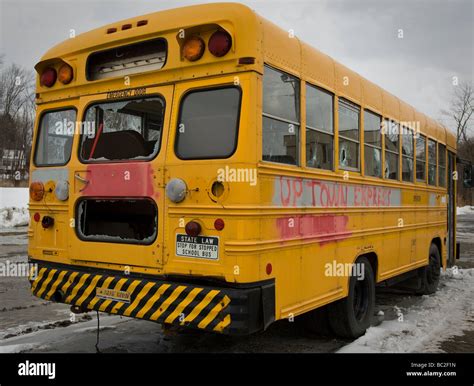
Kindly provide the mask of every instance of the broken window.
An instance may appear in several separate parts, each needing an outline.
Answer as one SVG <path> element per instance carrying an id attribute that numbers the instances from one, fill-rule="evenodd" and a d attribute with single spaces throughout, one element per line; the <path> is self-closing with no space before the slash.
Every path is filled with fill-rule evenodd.
<path id="1" fill-rule="evenodd" d="M 438 143 L 438 158 L 439 156 L 438 163 L 438 185 L 441 187 L 446 187 L 446 146 L 440 143 Z"/>
<path id="2" fill-rule="evenodd" d="M 412 182 L 414 177 L 413 173 L 414 155 L 414 144 L 413 146 L 414 138 L 413 131 L 403 126 L 401 130 L 402 136 L 402 177 L 403 181 Z"/>
<path id="3" fill-rule="evenodd" d="M 398 180 L 399 178 L 398 172 L 399 168 L 399 124 L 389 119 L 385 119 L 385 170 L 384 174 L 385 178 L 389 179 Z"/>
<path id="4" fill-rule="evenodd" d="M 436 164 L 437 160 L 436 153 L 436 142 L 433 140 L 429 139 L 428 142 L 428 181 L 429 185 L 436 185 Z"/>
<path id="5" fill-rule="evenodd" d="M 426 162 L 426 139 L 423 135 L 419 135 L 416 139 L 416 180 L 419 182 L 426 182 L 425 168 Z"/>
<path id="6" fill-rule="evenodd" d="M 157 233 L 157 208 L 153 201 L 148 199 L 84 199 L 77 205 L 77 227 L 78 235 L 82 240 L 89 241 L 95 241 L 140 244 L 150 244 L 155 240 Z"/>
<path id="7" fill-rule="evenodd" d="M 364 140 L 365 144 L 364 153 L 365 175 L 376 177 L 381 177 L 382 166 L 381 163 L 381 117 L 365 109 L 364 114 Z"/>
<path id="8" fill-rule="evenodd" d="M 36 166 L 42 166 L 65 165 L 70 159 L 76 122 L 76 111 L 73 109 L 67 109 L 65 110 L 45 112 L 41 118 L 39 127 L 37 143 L 34 160 Z"/>
<path id="9" fill-rule="evenodd" d="M 267 161 L 297 165 L 299 164 L 299 120 L 300 113 L 299 108 L 300 98 L 299 100 L 300 90 L 299 79 L 288 74 L 276 70 L 266 65 L 264 69 L 263 94 L 263 160 Z"/>
<path id="10" fill-rule="evenodd" d="M 160 149 L 165 106 L 165 100 L 159 96 L 95 104 L 86 109 L 84 126 L 93 128 L 82 135 L 82 140 L 80 153 L 82 161 L 107 161 L 151 159 L 157 155 Z"/>
<path id="11" fill-rule="evenodd" d="M 116 47 L 103 51 L 92 53 L 87 60 L 86 69 L 87 79 L 91 81 L 140 73 L 159 70 L 163 67 L 166 61 L 167 51 L 167 44 L 163 38 L 155 39 L 123 46 Z"/>
<path id="12" fill-rule="evenodd" d="M 306 162 L 307 166 L 322 169 L 333 170 L 333 135 L 334 131 L 333 114 L 333 95 L 326 91 L 311 85 L 307 84 L 306 89 Z"/>
<path id="13" fill-rule="evenodd" d="M 348 101 L 341 98 L 339 101 L 339 106 L 338 110 L 339 114 L 339 165 L 341 169 L 354 170 L 359 170 L 359 155 L 360 127 L 359 123 L 360 119 L 360 107 Z"/>

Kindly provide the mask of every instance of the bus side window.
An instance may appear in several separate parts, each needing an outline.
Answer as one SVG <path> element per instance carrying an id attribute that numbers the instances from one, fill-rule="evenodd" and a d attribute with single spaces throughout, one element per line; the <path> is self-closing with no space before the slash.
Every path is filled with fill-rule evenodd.
<path id="1" fill-rule="evenodd" d="M 338 102 L 339 126 L 339 167 L 342 169 L 360 171 L 360 166 L 359 157 L 360 151 L 359 147 L 360 141 L 360 107 L 344 99 L 340 98 Z"/>
<path id="2" fill-rule="evenodd" d="M 388 179 L 399 180 L 399 125 L 395 122 L 385 118 L 385 166 L 384 177 Z"/>
<path id="3" fill-rule="evenodd" d="M 442 187 L 446 187 L 446 148 L 444 144 L 438 143 L 438 186 Z"/>
<path id="4" fill-rule="evenodd" d="M 402 127 L 401 131 L 402 135 L 402 180 L 406 182 L 413 182 L 414 147 L 414 136 L 412 131 L 406 127 Z"/>
<path id="5" fill-rule="evenodd" d="M 299 106 L 300 102 L 300 84 L 299 79 L 288 74 L 276 70 L 265 65 L 263 85 L 263 123 L 262 127 L 263 133 L 263 160 L 268 161 L 295 165 L 299 165 L 299 130 L 300 122 L 299 120 L 300 112 Z"/>
<path id="6" fill-rule="evenodd" d="M 364 135 L 365 149 L 364 153 L 365 175 L 376 177 L 381 177 L 382 171 L 381 157 L 382 153 L 381 144 L 382 144 L 381 137 L 381 117 L 368 110 L 364 110 Z"/>
<path id="7" fill-rule="evenodd" d="M 436 154 L 436 142 L 433 140 L 429 139 L 428 142 L 428 184 L 431 185 L 435 186 L 436 184 L 436 163 L 437 159 Z"/>
<path id="8" fill-rule="evenodd" d="M 425 168 L 426 160 L 426 137 L 418 133 L 416 140 L 416 182 L 426 182 Z"/>
<path id="9" fill-rule="evenodd" d="M 334 135 L 333 106 L 333 95 L 330 93 L 309 84 L 306 84 L 306 163 L 308 167 L 330 170 L 333 170 Z"/>

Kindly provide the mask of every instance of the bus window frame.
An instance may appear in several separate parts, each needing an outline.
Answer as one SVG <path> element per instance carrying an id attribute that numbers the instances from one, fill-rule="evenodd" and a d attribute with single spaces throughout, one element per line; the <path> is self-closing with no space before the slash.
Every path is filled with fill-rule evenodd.
<path id="1" fill-rule="evenodd" d="M 319 86 L 305 80 L 304 86 L 305 90 L 305 118 L 304 122 L 305 124 L 305 143 L 301 141 L 302 131 L 301 126 L 301 122 L 300 125 L 300 137 L 299 141 L 301 142 L 300 153 L 302 154 L 303 147 L 305 150 L 305 154 L 304 167 L 309 169 L 313 169 L 317 171 L 324 171 L 331 172 L 335 171 L 336 165 L 336 149 L 335 144 L 336 138 L 336 123 L 335 121 L 336 117 L 335 113 L 336 103 L 335 101 L 336 97 L 335 93 L 328 90 L 323 87 Z M 324 93 L 331 96 L 332 107 L 331 111 L 332 121 L 332 131 L 331 133 L 319 128 L 316 128 L 308 124 L 307 115 L 307 104 L 308 106 L 307 97 L 307 89 L 311 87 Z M 306 150 L 307 142 L 307 130 L 331 136 L 332 140 L 332 157 L 331 168 L 329 169 L 320 168 L 308 165 Z M 302 114 L 302 110 L 301 95 L 300 96 L 300 115 Z M 300 116 L 300 122 L 303 120 L 301 116 Z M 301 86 L 300 89 L 304 89 Z"/>
<path id="2" fill-rule="evenodd" d="M 41 127 L 44 116 L 48 113 L 52 113 L 57 112 L 69 110 L 74 110 L 76 114 L 76 123 L 78 116 L 78 110 L 76 106 L 66 106 L 58 108 L 54 108 L 41 111 L 39 119 L 37 119 L 38 123 L 36 130 L 36 137 L 34 143 L 34 153 L 32 158 L 34 166 L 39 168 L 65 166 L 70 162 L 72 155 L 74 146 L 75 128 L 72 137 L 71 149 L 68 160 L 63 163 L 55 164 L 37 164 L 36 159 L 38 148 L 39 141 L 41 136 Z"/>
<path id="3" fill-rule="evenodd" d="M 383 133 L 382 138 L 382 149 L 383 155 L 382 153 L 383 164 L 382 179 L 388 181 L 395 181 L 400 182 L 402 177 L 401 176 L 401 157 L 402 159 L 401 152 L 401 135 L 400 124 L 397 120 L 387 116 L 382 115 L 382 122 L 388 122 L 388 126 L 387 130 L 390 132 L 392 124 L 396 125 L 397 129 L 397 151 L 390 150 L 386 148 L 387 138 L 388 132 Z M 386 160 L 386 155 L 387 151 L 390 154 L 397 156 L 397 178 L 393 179 L 385 176 Z"/>
<path id="4" fill-rule="evenodd" d="M 302 113 L 302 91 L 306 83 L 301 77 L 293 74 L 272 64 L 265 62 L 263 66 L 264 70 L 262 77 L 261 88 L 262 86 L 261 113 L 261 157 L 260 162 L 268 163 L 272 165 L 277 165 L 283 167 L 291 167 L 300 169 L 304 167 L 307 168 L 306 159 L 303 160 L 302 153 L 303 148 L 306 144 L 303 145 L 302 140 L 302 126 L 303 118 L 306 126 L 306 117 L 303 117 Z M 265 67 L 267 67 L 274 71 L 276 71 L 290 76 L 298 80 L 299 92 L 294 96 L 298 98 L 298 109 L 297 114 L 298 122 L 293 121 L 283 117 L 275 116 L 264 111 L 264 77 Z M 298 129 L 296 134 L 297 145 L 296 143 L 297 156 L 296 163 L 292 164 L 288 163 L 273 161 L 263 159 L 263 122 L 264 118 L 271 119 L 283 123 L 295 125 Z M 315 169 L 318 170 L 326 170 L 324 169 Z M 306 94 L 305 96 L 305 103 L 306 101 Z M 334 104 L 334 98 L 333 100 L 333 106 Z"/>
<path id="5" fill-rule="evenodd" d="M 447 147 L 444 143 L 437 141 L 437 186 L 444 189 L 447 189 Z M 444 170 L 444 186 L 440 184 L 439 178 L 440 174 L 440 163 L 439 165 L 440 156 L 439 158 L 440 150 L 440 146 L 444 147 L 444 166 L 441 166 Z"/>
<path id="6" fill-rule="evenodd" d="M 82 144 L 84 133 L 79 134 L 79 142 L 77 148 L 77 155 L 78 159 L 81 164 L 107 164 L 116 163 L 139 162 L 150 162 L 156 159 L 156 158 L 160 153 L 162 149 L 163 135 L 164 131 L 166 111 L 167 105 L 167 101 L 164 95 L 156 92 L 153 93 L 148 94 L 141 96 L 136 96 L 128 98 L 106 99 L 94 100 L 88 103 L 83 107 L 81 124 L 83 124 L 85 120 L 87 112 L 92 106 L 104 103 L 112 103 L 136 100 L 137 99 L 144 99 L 156 97 L 160 97 L 164 100 L 163 113 L 163 126 L 161 130 L 162 134 L 160 136 L 160 142 L 158 150 L 154 156 L 150 158 L 142 159 L 104 160 L 100 161 L 88 160 L 84 160 L 81 154 Z"/>
<path id="7" fill-rule="evenodd" d="M 415 132 L 414 151 L 415 155 L 414 160 L 415 158 L 414 167 L 414 176 L 415 184 L 417 184 L 428 185 L 427 178 L 428 178 L 427 173 L 427 166 L 428 156 L 427 151 L 428 136 L 425 134 L 420 133 L 422 132 Z M 425 153 L 424 161 L 419 161 L 424 163 L 424 179 L 418 179 L 417 175 L 417 171 L 418 153 L 416 148 L 417 146 L 417 142 L 418 138 L 423 138 L 425 143 L 424 144 L 424 155 Z"/>
<path id="8" fill-rule="evenodd" d="M 431 186 L 436 187 L 438 182 L 438 166 L 437 168 L 438 162 L 438 145 L 437 140 L 432 137 L 428 137 L 427 135 L 427 144 L 426 142 L 427 152 L 426 157 L 427 169 L 426 182 L 428 186 Z M 435 155 L 435 162 L 434 164 L 429 162 L 429 145 L 430 141 L 434 143 Z M 433 184 L 430 184 L 429 179 L 429 169 L 430 165 L 435 167 L 434 171 L 435 175 L 434 182 Z"/>
<path id="9" fill-rule="evenodd" d="M 382 127 L 385 117 L 381 114 L 376 112 L 372 109 L 365 107 L 363 110 L 362 118 L 364 123 L 363 126 L 364 135 L 363 133 L 364 161 L 364 167 L 363 176 L 367 178 L 383 179 L 384 173 L 385 162 L 384 157 L 385 153 L 383 152 L 385 144 L 384 139 L 384 135 L 382 135 Z M 379 135 L 380 145 L 378 146 L 370 144 L 366 142 L 366 138 L 365 115 L 367 113 L 368 113 L 378 117 L 380 121 L 379 130 L 378 129 Z M 380 152 L 380 175 L 376 176 L 367 173 L 366 166 L 365 158 L 366 152 L 366 146 L 374 149 L 378 149 Z"/>
<path id="10" fill-rule="evenodd" d="M 361 146 L 363 118 L 363 113 L 362 115 L 363 108 L 360 104 L 344 96 L 338 95 L 337 98 L 337 145 L 338 149 L 337 158 L 337 162 L 338 170 L 347 171 L 362 174 L 362 153 Z M 352 139 L 340 134 L 340 116 L 339 112 L 341 99 L 350 105 L 354 105 L 359 108 L 358 115 L 359 113 L 358 122 L 358 140 Z M 341 137 L 346 140 L 358 144 L 358 164 L 357 168 L 347 166 L 341 167 L 340 161 L 340 153 L 339 155 L 340 147 L 340 139 Z"/>
<path id="11" fill-rule="evenodd" d="M 209 85 L 188 89 L 180 95 L 179 101 L 177 101 L 179 109 L 177 117 L 175 130 L 173 138 L 173 151 L 178 160 L 185 161 L 211 160 L 218 159 L 228 159 L 232 157 L 236 152 L 238 147 L 238 141 L 239 137 L 241 120 L 242 110 L 243 91 L 241 86 L 233 83 L 226 83 L 228 84 Z M 239 98 L 238 113 L 236 125 L 235 136 L 235 143 L 233 151 L 227 156 L 223 157 L 211 157 L 189 158 L 183 158 L 178 154 L 177 149 L 177 136 L 182 115 L 182 104 L 185 98 L 190 94 L 196 92 L 200 92 L 217 90 L 222 89 L 227 89 L 232 88 L 239 90 Z"/>

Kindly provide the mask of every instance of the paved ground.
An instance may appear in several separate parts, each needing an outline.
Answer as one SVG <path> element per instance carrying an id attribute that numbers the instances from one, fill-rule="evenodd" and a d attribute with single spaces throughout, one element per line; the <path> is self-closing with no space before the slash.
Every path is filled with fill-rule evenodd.
<path id="1" fill-rule="evenodd" d="M 348 345 L 351 341 L 309 334 L 303 330 L 299 322 L 280 321 L 274 324 L 265 332 L 248 337 L 240 337 L 236 338 L 201 332 L 165 332 L 156 323 L 108 315 L 100 314 L 100 350 L 104 352 L 334 352 Z M 31 296 L 26 278 L 2 277 L 0 283 L 0 352 L 96 352 L 97 326 L 96 313 L 89 313 L 79 317 L 71 314 L 68 306 L 49 302 Z M 378 289 L 376 315 L 374 325 L 397 319 L 401 310 L 423 310 L 426 298 L 404 294 L 393 290 Z M 467 326 L 464 332 L 448 338 L 425 348 L 430 351 L 461 352 L 474 352 L 474 316 L 469 303 L 462 317 L 463 326 Z M 0 229 L 0 262 L 8 260 L 13 262 L 26 261 L 26 228 L 15 228 L 10 230 Z M 474 212 L 473 216 L 459 216 L 458 233 L 463 252 L 459 267 L 474 268 Z M 450 277 L 445 276 L 438 292 L 448 291 Z"/>

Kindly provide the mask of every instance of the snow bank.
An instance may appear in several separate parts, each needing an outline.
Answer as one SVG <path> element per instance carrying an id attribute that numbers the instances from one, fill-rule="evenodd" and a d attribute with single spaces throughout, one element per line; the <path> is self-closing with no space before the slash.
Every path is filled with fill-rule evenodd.
<path id="1" fill-rule="evenodd" d="M 28 225 L 29 219 L 29 214 L 27 208 L 29 197 L 28 188 L 0 188 L 0 228 L 8 228 Z"/>
<path id="2" fill-rule="evenodd" d="M 12 207 L 19 208 L 26 208 L 29 200 L 29 188 L 0 188 L 0 208 Z"/>
<path id="3" fill-rule="evenodd" d="M 351 353 L 410 352 L 439 352 L 438 344 L 448 338 L 458 335 L 463 336 L 463 330 L 472 330 L 472 314 L 474 314 L 474 269 L 463 269 L 451 268 L 442 274 L 439 288 L 437 293 L 429 296 L 424 296 L 421 304 L 405 308 L 394 306 L 398 313 L 398 319 L 382 322 L 378 327 L 371 327 L 367 330 L 366 334 L 340 349 L 339 353 Z"/>
<path id="4" fill-rule="evenodd" d="M 457 207 L 457 215 L 461 215 L 474 214 L 474 206 L 466 206 L 462 207 Z"/>
<path id="5" fill-rule="evenodd" d="M 24 208 L 13 208 L 4 208 L 0 209 L 0 228 L 7 228 L 24 226 L 28 226 L 30 216 L 29 215 L 28 209 Z"/>

